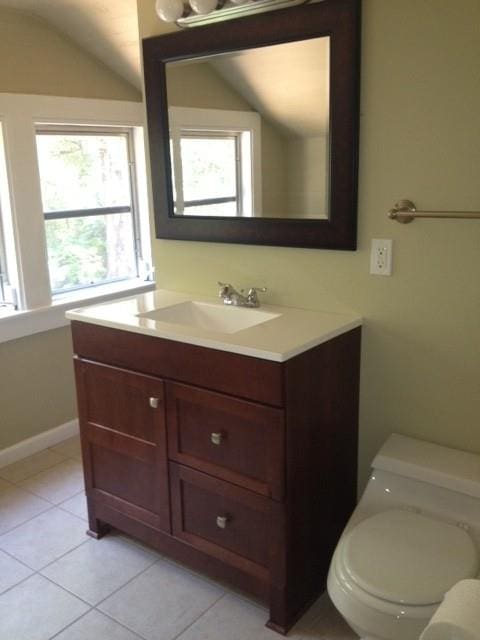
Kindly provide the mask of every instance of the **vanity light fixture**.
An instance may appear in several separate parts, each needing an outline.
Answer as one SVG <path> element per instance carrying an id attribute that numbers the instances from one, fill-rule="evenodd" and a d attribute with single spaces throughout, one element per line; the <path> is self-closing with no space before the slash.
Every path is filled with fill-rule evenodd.
<path id="1" fill-rule="evenodd" d="M 277 9 L 290 7 L 308 2 L 310 0 L 191 0 L 187 2 L 183 0 L 156 0 L 155 5 L 156 13 L 161 20 L 168 22 L 174 22 L 183 27 L 194 26 L 216 22 Z"/>

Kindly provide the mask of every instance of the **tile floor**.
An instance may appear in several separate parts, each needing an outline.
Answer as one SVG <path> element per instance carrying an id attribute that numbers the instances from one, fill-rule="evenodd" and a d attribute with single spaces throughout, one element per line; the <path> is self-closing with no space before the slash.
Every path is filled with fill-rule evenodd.
<path id="1" fill-rule="evenodd" d="M 278 640 L 282 637 L 264 627 L 268 611 L 255 602 L 179 565 L 116 531 L 97 542 L 86 536 L 86 510 L 83 488 L 81 459 L 78 438 L 73 438 L 0 470 L 0 640 L 204 640 Z M 290 640 L 352 640 L 356 638 L 337 614 L 326 596 L 322 596 L 289 634 Z"/>

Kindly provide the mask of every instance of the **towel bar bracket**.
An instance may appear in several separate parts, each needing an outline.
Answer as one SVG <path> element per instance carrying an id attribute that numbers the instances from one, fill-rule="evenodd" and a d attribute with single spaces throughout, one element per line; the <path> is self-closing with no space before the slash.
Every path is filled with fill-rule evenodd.
<path id="1" fill-rule="evenodd" d="M 399 200 L 389 212 L 389 218 L 394 219 L 403 224 L 411 223 L 414 219 L 416 208 L 412 201 L 408 200 Z"/>

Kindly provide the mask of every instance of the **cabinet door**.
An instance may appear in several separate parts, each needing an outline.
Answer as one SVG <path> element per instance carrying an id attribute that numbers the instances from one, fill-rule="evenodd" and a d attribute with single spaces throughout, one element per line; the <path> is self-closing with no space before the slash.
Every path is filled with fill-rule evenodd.
<path id="1" fill-rule="evenodd" d="M 164 386 L 161 380 L 148 376 L 104 365 L 76 359 L 75 366 L 79 403 L 79 410 L 87 494 L 95 502 L 100 502 L 154 528 L 170 531 L 170 524 L 166 446 Z"/>
<path id="2" fill-rule="evenodd" d="M 284 411 L 278 409 L 185 385 L 167 382 L 166 386 L 167 392 L 168 439 L 170 459 L 277 500 L 283 500 L 284 494 Z"/>

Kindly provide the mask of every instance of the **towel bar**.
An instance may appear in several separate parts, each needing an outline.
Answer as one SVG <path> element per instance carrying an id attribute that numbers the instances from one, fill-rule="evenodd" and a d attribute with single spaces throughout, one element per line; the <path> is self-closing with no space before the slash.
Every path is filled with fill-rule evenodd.
<path id="1" fill-rule="evenodd" d="M 480 219 L 480 212 L 470 211 L 418 211 L 412 201 L 408 200 L 400 200 L 388 213 L 388 217 L 404 224 L 412 222 L 415 218 L 433 218 L 456 219 Z"/>

